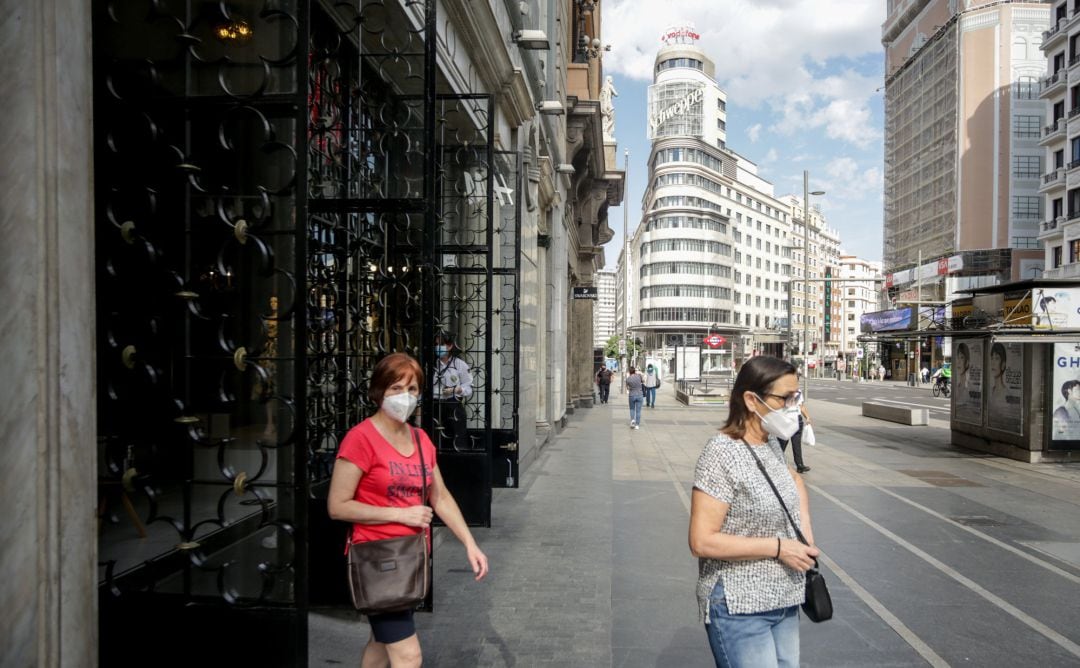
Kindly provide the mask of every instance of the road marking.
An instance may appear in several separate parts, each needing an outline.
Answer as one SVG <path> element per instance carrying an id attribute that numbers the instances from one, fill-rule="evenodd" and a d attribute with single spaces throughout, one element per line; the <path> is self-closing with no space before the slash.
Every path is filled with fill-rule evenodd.
<path id="1" fill-rule="evenodd" d="M 819 559 L 895 632 L 932 666 L 936 668 L 948 668 L 949 664 L 877 599 L 834 561 L 822 552 Z"/>
<path id="2" fill-rule="evenodd" d="M 1019 549 L 1000 540 L 969 527 L 892 491 L 876 485 L 870 486 L 938 519 L 971 534 L 1048 570 L 1066 579 L 1075 584 L 1080 584 L 1080 577 L 1066 571 L 1052 564 Z"/>
<path id="3" fill-rule="evenodd" d="M 1047 626 L 934 557 L 861 513 L 847 504 L 816 486 L 811 486 L 814 491 L 902 547 L 997 607 L 1075 656 L 1080 658 L 1080 645 Z"/>

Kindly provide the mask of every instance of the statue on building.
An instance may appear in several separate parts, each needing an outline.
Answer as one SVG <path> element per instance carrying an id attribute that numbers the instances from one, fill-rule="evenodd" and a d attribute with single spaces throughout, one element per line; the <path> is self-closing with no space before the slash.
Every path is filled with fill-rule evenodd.
<path id="1" fill-rule="evenodd" d="M 603 121 L 603 135 L 605 139 L 614 139 L 615 112 L 613 102 L 613 98 L 619 95 L 614 85 L 612 76 L 607 76 L 599 94 L 600 108 Z"/>

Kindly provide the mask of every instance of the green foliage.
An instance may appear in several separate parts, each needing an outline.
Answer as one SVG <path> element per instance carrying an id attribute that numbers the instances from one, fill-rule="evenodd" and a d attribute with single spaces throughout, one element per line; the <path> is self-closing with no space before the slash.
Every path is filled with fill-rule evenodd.
<path id="1" fill-rule="evenodd" d="M 620 335 L 612 335 L 606 342 L 603 349 L 605 357 L 617 359 L 620 357 L 619 350 L 619 344 L 622 338 Z M 641 352 L 642 347 L 636 343 L 632 336 L 627 342 L 627 354 L 631 357 Z"/>

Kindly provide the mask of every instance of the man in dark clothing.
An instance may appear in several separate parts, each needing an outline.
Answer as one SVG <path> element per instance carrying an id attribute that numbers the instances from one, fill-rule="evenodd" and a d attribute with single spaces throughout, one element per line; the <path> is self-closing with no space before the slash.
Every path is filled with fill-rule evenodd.
<path id="1" fill-rule="evenodd" d="M 608 403 L 609 394 L 611 381 L 614 373 L 604 365 L 598 371 L 595 378 L 599 389 L 600 403 L 604 404 Z"/>

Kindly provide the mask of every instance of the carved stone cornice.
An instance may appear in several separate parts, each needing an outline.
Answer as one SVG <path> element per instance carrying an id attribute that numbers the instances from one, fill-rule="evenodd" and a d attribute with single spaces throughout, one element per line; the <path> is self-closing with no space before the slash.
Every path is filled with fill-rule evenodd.
<path id="1" fill-rule="evenodd" d="M 584 166 L 595 175 L 601 175 L 606 169 L 604 162 L 604 147 L 602 129 L 602 117 L 599 100 L 583 100 L 568 96 L 566 130 L 567 160 L 577 167 Z M 589 151 L 585 165 L 581 165 L 578 154 L 583 148 Z"/>
<path id="2" fill-rule="evenodd" d="M 499 102 L 507 116 L 508 124 L 513 127 L 521 125 L 536 116 L 535 103 L 523 72 L 520 68 L 514 68 L 507 80 L 505 80 L 501 88 L 503 95 L 500 96 Z"/>
<path id="3" fill-rule="evenodd" d="M 498 93 L 497 102 L 502 111 L 507 114 L 509 124 L 515 127 L 536 116 L 534 102 L 526 80 L 521 70 L 514 66 L 506 38 L 492 40 L 492 36 L 501 36 L 507 32 L 493 12 L 492 3 L 467 0 L 442 0 L 446 15 L 460 33 L 459 43 L 468 51 L 470 60 L 486 90 L 493 93 Z"/>

